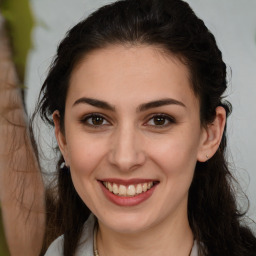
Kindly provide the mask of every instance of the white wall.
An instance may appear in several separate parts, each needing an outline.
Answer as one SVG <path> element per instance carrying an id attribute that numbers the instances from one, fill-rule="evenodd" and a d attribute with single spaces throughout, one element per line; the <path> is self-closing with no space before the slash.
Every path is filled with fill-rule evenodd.
<path id="1" fill-rule="evenodd" d="M 188 0 L 195 12 L 203 19 L 210 30 L 212 31 L 216 38 L 219 46 L 222 51 L 225 62 L 232 70 L 227 99 L 233 104 L 233 112 L 228 121 L 228 141 L 230 148 L 230 161 L 234 162 L 235 166 L 233 166 L 234 171 L 239 180 L 242 187 L 248 195 L 251 202 L 251 208 L 248 214 L 256 221 L 256 170 L 255 166 L 256 154 L 256 0 Z"/>
<path id="2" fill-rule="evenodd" d="M 232 71 L 228 93 L 228 100 L 230 100 L 234 107 L 233 112 L 228 124 L 228 134 L 230 149 L 230 161 L 234 161 L 233 169 L 243 188 L 247 193 L 251 202 L 251 208 L 248 214 L 256 221 L 256 170 L 255 166 L 256 144 L 256 14 L 256 0 L 187 0 L 195 11 L 206 23 L 206 24 L 216 37 L 218 44 L 222 51 L 227 65 L 231 67 Z M 26 101 L 30 114 L 32 110 L 41 85 L 45 77 L 47 69 L 51 60 L 55 53 L 57 45 L 69 28 L 98 7 L 110 1 L 104 0 L 45 0 L 43 1 L 31 0 L 31 5 L 33 9 L 37 23 L 33 33 L 34 47 L 30 52 L 29 59 L 27 66 L 26 83 L 28 88 Z"/>

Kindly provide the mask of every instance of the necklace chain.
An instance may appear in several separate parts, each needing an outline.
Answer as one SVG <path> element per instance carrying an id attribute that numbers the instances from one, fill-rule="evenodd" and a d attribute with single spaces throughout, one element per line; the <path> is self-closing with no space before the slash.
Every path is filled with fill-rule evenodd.
<path id="1" fill-rule="evenodd" d="M 95 224 L 94 233 L 93 244 L 93 248 L 94 256 L 100 256 L 98 252 L 97 245 L 97 236 L 98 228 L 98 224 L 97 223 Z"/>
<path id="2" fill-rule="evenodd" d="M 97 239 L 98 227 L 98 223 L 95 224 L 95 225 L 93 237 L 93 250 L 94 256 L 100 256 L 97 248 Z M 190 253 L 189 255 L 191 255 Z"/>

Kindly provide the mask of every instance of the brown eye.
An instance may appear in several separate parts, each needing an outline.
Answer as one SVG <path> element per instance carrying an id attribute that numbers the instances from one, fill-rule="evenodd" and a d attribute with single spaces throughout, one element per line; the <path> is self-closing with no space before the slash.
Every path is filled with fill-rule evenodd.
<path id="1" fill-rule="evenodd" d="M 92 117 L 91 118 L 91 123 L 94 125 L 102 125 L 104 121 L 104 119 L 102 117 L 98 116 L 94 116 Z"/>
<path id="2" fill-rule="evenodd" d="M 109 123 L 103 116 L 94 114 L 92 115 L 87 116 L 81 120 L 82 123 L 88 126 L 96 127 L 100 127 L 105 125 L 109 125 Z"/>
<path id="3" fill-rule="evenodd" d="M 159 128 L 166 127 L 170 125 L 175 122 L 174 118 L 171 117 L 167 115 L 159 115 L 161 114 L 153 116 L 149 121 L 148 121 L 146 125 L 151 126 L 155 128 Z"/>
<path id="4" fill-rule="evenodd" d="M 154 117 L 153 120 L 154 124 L 157 125 L 164 125 L 166 121 L 166 118 L 161 116 L 156 116 L 158 117 Z"/>

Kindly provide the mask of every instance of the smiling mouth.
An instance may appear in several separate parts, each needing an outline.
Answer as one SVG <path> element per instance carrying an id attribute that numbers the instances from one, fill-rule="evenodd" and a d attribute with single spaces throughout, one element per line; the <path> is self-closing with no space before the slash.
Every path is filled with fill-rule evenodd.
<path id="1" fill-rule="evenodd" d="M 103 181 L 102 183 L 105 187 L 107 190 L 116 195 L 123 197 L 133 197 L 141 194 L 146 192 L 159 182 L 152 181 L 148 182 L 144 182 L 142 183 L 125 185 L 121 184 L 115 184 L 117 183 Z"/>

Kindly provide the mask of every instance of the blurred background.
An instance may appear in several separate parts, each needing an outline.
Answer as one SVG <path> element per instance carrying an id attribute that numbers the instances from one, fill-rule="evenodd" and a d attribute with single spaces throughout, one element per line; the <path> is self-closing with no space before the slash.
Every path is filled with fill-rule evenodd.
<path id="1" fill-rule="evenodd" d="M 256 0 L 187 0 L 198 16 L 202 18 L 215 36 L 228 68 L 229 89 L 226 94 L 227 98 L 233 105 L 233 112 L 228 121 L 228 141 L 229 147 L 228 154 L 230 165 L 243 190 L 247 193 L 250 201 L 249 217 L 256 221 L 256 165 L 255 161 L 256 149 L 256 14 Z M 6 22 L 6 27 L 13 46 L 13 59 L 17 68 L 21 86 L 24 90 L 24 98 L 29 116 L 33 112 L 40 88 L 46 76 L 48 69 L 57 47 L 67 30 L 100 6 L 114 1 L 104 0 L 0 0 L 0 11 Z M 54 165 L 51 160 L 52 156 L 51 150 L 53 133 L 50 133 L 45 126 L 38 134 L 45 156 L 42 160 L 42 167 L 49 172 L 54 171 Z M 0 255 L 6 255 L 2 244 L 2 235 L 0 232 Z"/>

